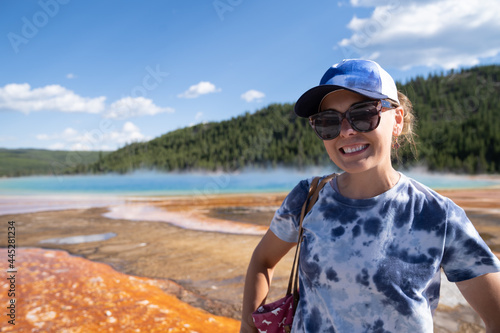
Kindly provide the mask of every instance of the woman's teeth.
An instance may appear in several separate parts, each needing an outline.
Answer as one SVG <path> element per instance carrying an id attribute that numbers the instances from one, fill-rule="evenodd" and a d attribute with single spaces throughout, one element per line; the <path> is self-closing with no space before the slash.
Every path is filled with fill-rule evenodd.
<path id="1" fill-rule="evenodd" d="M 343 147 L 344 152 L 347 154 L 357 152 L 362 150 L 366 148 L 368 146 L 366 145 L 358 145 L 360 146 L 347 147 Z"/>

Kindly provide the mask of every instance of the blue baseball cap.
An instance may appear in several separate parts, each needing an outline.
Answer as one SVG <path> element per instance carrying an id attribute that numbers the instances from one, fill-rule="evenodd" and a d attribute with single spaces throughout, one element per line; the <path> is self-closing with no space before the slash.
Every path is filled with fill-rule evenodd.
<path id="1" fill-rule="evenodd" d="M 320 104 L 325 95 L 331 92 L 342 89 L 352 91 L 372 99 L 389 99 L 399 105 L 397 90 L 394 80 L 379 64 L 371 60 L 353 59 L 347 59 L 331 67 L 326 71 L 321 80 L 319 85 L 308 90 L 298 99 L 295 105 L 294 110 L 298 116 L 306 118 L 314 114 L 318 113 Z"/>

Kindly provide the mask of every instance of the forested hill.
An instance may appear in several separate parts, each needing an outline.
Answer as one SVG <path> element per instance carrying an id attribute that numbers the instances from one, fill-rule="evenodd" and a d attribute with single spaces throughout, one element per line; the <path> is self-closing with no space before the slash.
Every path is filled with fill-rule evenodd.
<path id="1" fill-rule="evenodd" d="M 99 160 L 99 156 L 104 156 L 110 152 L 86 151 L 63 151 L 39 149 L 8 149 L 0 148 L 0 177 L 10 177 L 25 176 L 47 174 L 58 174 L 72 172 L 76 172 L 70 168 L 78 162 L 83 166 L 94 163 Z"/>
<path id="2" fill-rule="evenodd" d="M 293 104 L 273 104 L 252 114 L 249 113 L 226 121 L 202 124 L 177 130 L 169 133 L 145 143 L 137 143 L 131 144 L 112 153 L 90 167 L 92 172 L 107 171 L 113 171 L 124 172 L 139 168 L 153 168 L 161 170 L 237 170 L 246 167 L 307 166 L 327 163 L 328 159 L 324 151 L 322 143 L 313 133 L 305 119 L 297 118 L 293 112 Z"/>
<path id="3" fill-rule="evenodd" d="M 133 143 L 99 159 L 96 163 L 79 167 L 78 172 L 127 172 L 135 169 L 178 170 L 236 170 L 248 167 L 269 167 L 284 166 L 303 167 L 330 163 L 321 142 L 309 127 L 307 120 L 294 116 L 292 104 L 273 104 L 253 113 L 248 113 L 225 121 L 202 124 L 173 131 L 145 143 Z M 398 88 L 408 96 L 413 103 L 418 122 L 417 133 L 418 162 L 433 170 L 475 173 L 500 172 L 500 66 L 482 66 L 456 72 L 432 75 L 426 78 L 418 77 L 404 84 L 398 84 Z M 402 150 L 401 163 L 408 166 L 416 162 L 407 150 Z"/>

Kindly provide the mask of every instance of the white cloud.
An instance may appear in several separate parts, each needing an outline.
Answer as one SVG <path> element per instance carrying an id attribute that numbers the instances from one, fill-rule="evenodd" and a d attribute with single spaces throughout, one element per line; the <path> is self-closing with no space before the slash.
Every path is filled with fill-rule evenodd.
<path id="1" fill-rule="evenodd" d="M 77 77 L 72 73 L 68 73 L 66 76 L 67 79 L 73 79 Z"/>
<path id="2" fill-rule="evenodd" d="M 151 138 L 146 136 L 142 134 L 140 130 L 136 125 L 129 121 L 123 125 L 122 131 L 116 131 L 109 133 L 108 139 L 115 143 L 119 145 L 119 146 L 133 142 L 136 142 L 150 140 Z"/>
<path id="3" fill-rule="evenodd" d="M 65 129 L 60 133 L 52 134 L 51 135 L 47 134 L 38 134 L 35 136 L 37 140 L 43 141 L 50 140 L 57 140 L 62 139 L 66 141 L 75 141 L 80 140 L 80 135 L 77 130 L 69 127 Z"/>
<path id="4" fill-rule="evenodd" d="M 139 129 L 136 125 L 129 121 L 127 121 L 123 126 L 123 132 L 130 133 L 134 133 L 139 131 Z"/>
<path id="5" fill-rule="evenodd" d="M 72 145 L 71 145 L 69 149 L 69 150 L 74 151 L 87 151 L 91 150 L 91 147 L 88 145 L 80 143 L 76 143 Z"/>
<path id="6" fill-rule="evenodd" d="M 196 98 L 202 95 L 212 93 L 219 92 L 222 90 L 219 88 L 215 88 L 217 87 L 213 84 L 207 81 L 202 81 L 198 83 L 198 84 L 190 86 L 188 90 L 187 90 L 181 94 L 178 95 L 179 98 Z"/>
<path id="7" fill-rule="evenodd" d="M 65 145 L 62 143 L 57 143 L 49 145 L 48 149 L 53 150 L 65 150 Z M 85 150 L 83 149 L 73 149 L 76 150 Z"/>
<path id="8" fill-rule="evenodd" d="M 86 131 L 78 131 L 72 128 L 65 128 L 62 132 L 53 134 L 40 134 L 36 135 L 37 140 L 56 141 L 55 143 L 48 145 L 49 149 L 58 150 L 113 150 L 124 145 L 134 142 L 139 142 L 151 140 L 152 138 L 143 134 L 140 129 L 133 123 L 127 120 L 119 131 L 114 129 L 106 132 L 100 130 Z"/>
<path id="9" fill-rule="evenodd" d="M 109 108 L 105 112 L 105 117 L 110 118 L 126 118 L 134 116 L 153 115 L 166 112 L 172 113 L 175 110 L 167 107 L 163 108 L 158 106 L 154 104 L 152 100 L 142 97 L 138 97 L 134 98 L 130 97 L 125 97 L 111 104 Z"/>
<path id="10" fill-rule="evenodd" d="M 66 128 L 61 135 L 62 138 L 65 139 L 71 140 L 78 135 L 78 131 L 72 128 Z"/>
<path id="11" fill-rule="evenodd" d="M 72 91 L 65 88 L 59 85 L 48 85 L 44 87 L 32 89 L 28 83 L 20 84 L 12 83 L 0 88 L 0 110 L 8 110 L 19 111 L 27 114 L 37 111 L 81 112 L 96 114 L 103 114 L 104 117 L 111 118 L 126 118 L 135 116 L 154 115 L 166 112 L 173 113 L 174 109 L 167 107 L 160 107 L 154 104 L 152 100 L 142 97 L 133 98 L 131 97 L 125 97 L 112 103 L 109 107 L 105 103 L 106 97 L 88 98 L 79 96 Z"/>
<path id="12" fill-rule="evenodd" d="M 43 141 L 44 140 L 49 140 L 51 139 L 49 135 L 45 134 L 39 134 L 35 136 L 37 140 Z"/>
<path id="13" fill-rule="evenodd" d="M 480 59 L 495 56 L 500 54 L 500 2 L 496 0 L 485 0 L 478 2 L 473 2 L 466 0 L 404 1 L 351 0 L 351 5 L 356 6 L 375 7 L 371 17 L 367 18 L 353 17 L 348 26 L 353 32 L 351 37 L 344 39 L 337 44 L 343 53 L 344 58 L 362 57 L 376 60 L 384 66 L 390 65 L 404 69 L 416 66 L 440 67 L 448 69 L 463 66 L 470 66 L 478 64 Z"/>
<path id="14" fill-rule="evenodd" d="M 195 116 L 195 120 L 198 120 L 202 118 L 203 116 L 203 112 L 197 112 L 197 114 Z"/>
<path id="15" fill-rule="evenodd" d="M 247 102 L 251 102 L 256 100 L 260 100 L 264 98 L 265 96 L 266 95 L 262 92 L 255 90 L 249 90 L 241 95 L 241 98 L 245 100 Z"/>
<path id="16" fill-rule="evenodd" d="M 78 112 L 99 113 L 103 111 L 105 107 L 105 101 L 106 97 L 88 98 L 79 96 L 72 91 L 65 88 L 59 85 L 49 85 L 44 87 L 32 89 L 28 83 L 20 84 L 12 83 L 0 88 L 0 109 L 19 111 L 28 114 L 34 111 L 48 110 L 66 112 Z"/>

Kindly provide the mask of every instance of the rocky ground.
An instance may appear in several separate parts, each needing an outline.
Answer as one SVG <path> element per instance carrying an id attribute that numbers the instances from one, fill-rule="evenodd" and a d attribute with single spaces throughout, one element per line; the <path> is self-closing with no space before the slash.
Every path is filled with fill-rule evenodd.
<path id="1" fill-rule="evenodd" d="M 220 323 L 217 316 L 239 320 L 245 272 L 251 255 L 261 236 L 190 230 L 161 222 L 107 218 L 103 216 L 109 209 L 97 208 L 42 212 L 1 216 L 3 222 L 15 221 L 17 253 L 20 261 L 25 251 L 25 270 L 33 270 L 37 266 L 38 279 L 51 274 L 56 279 L 75 279 L 79 272 L 96 269 L 79 260 L 77 264 L 68 264 L 74 260 L 87 259 L 95 263 L 104 263 L 125 276 L 142 277 L 166 293 L 185 303 L 208 312 L 208 316 L 198 320 L 204 321 L 208 320 Z M 234 223 L 259 224 L 263 233 L 274 211 L 283 198 L 284 194 L 253 194 L 251 195 L 219 196 L 196 198 L 172 198 L 156 201 L 151 205 L 207 223 Z M 449 191 L 443 193 L 465 208 L 476 227 L 495 253 L 500 255 L 500 189 Z M 443 301 L 437 310 L 435 332 L 480 332 L 484 330 L 480 319 L 460 297 L 453 288 L 443 286 Z M 280 298 L 285 290 L 292 258 L 290 253 L 279 265 L 275 274 L 270 299 Z M 28 248 L 60 249 L 78 257 L 50 254 L 54 266 L 58 259 L 66 262 L 56 276 L 53 267 L 43 264 L 44 254 Z M 78 316 L 87 305 L 78 302 L 63 306 L 57 298 L 52 297 L 53 307 L 56 314 L 69 311 L 68 305 L 75 310 L 68 320 L 78 322 Z M 182 329 L 200 332 L 237 331 L 236 321 L 230 321 L 214 330 L 204 324 L 205 330 L 193 328 L 200 323 L 185 323 Z M 32 314 L 31 318 L 44 318 L 40 313 L 40 303 L 27 302 L 24 309 L 19 309 L 19 322 L 25 320 L 28 313 Z M 29 287 L 29 299 L 37 300 L 47 296 L 47 284 L 33 282 Z M 109 239 L 68 244 L 61 240 L 72 236 L 93 235 L 109 235 Z M 114 315 L 109 303 L 102 302 L 92 307 L 102 306 L 98 313 L 104 314 L 103 322 L 108 323 Z M 50 286 L 50 295 L 55 295 L 68 288 L 66 284 L 53 282 Z M 129 311 L 143 311 L 145 299 L 136 299 L 135 308 L 128 306 Z M 134 284 L 122 284 L 122 293 L 130 293 Z M 47 318 L 54 326 L 58 321 L 50 312 Z M 18 271 L 18 284 L 23 285 L 23 270 Z M 1 237 L 0 247 L 7 247 L 7 237 Z M 168 312 L 168 305 L 163 304 L 158 308 Z M 84 272 L 90 280 L 95 272 Z M 90 288 L 99 290 L 101 281 Z M 120 293 L 118 285 L 113 286 L 114 293 Z M 10 328 L 2 322 L 4 331 Z M 5 296 L 3 292 L 0 298 L 3 303 Z"/>

